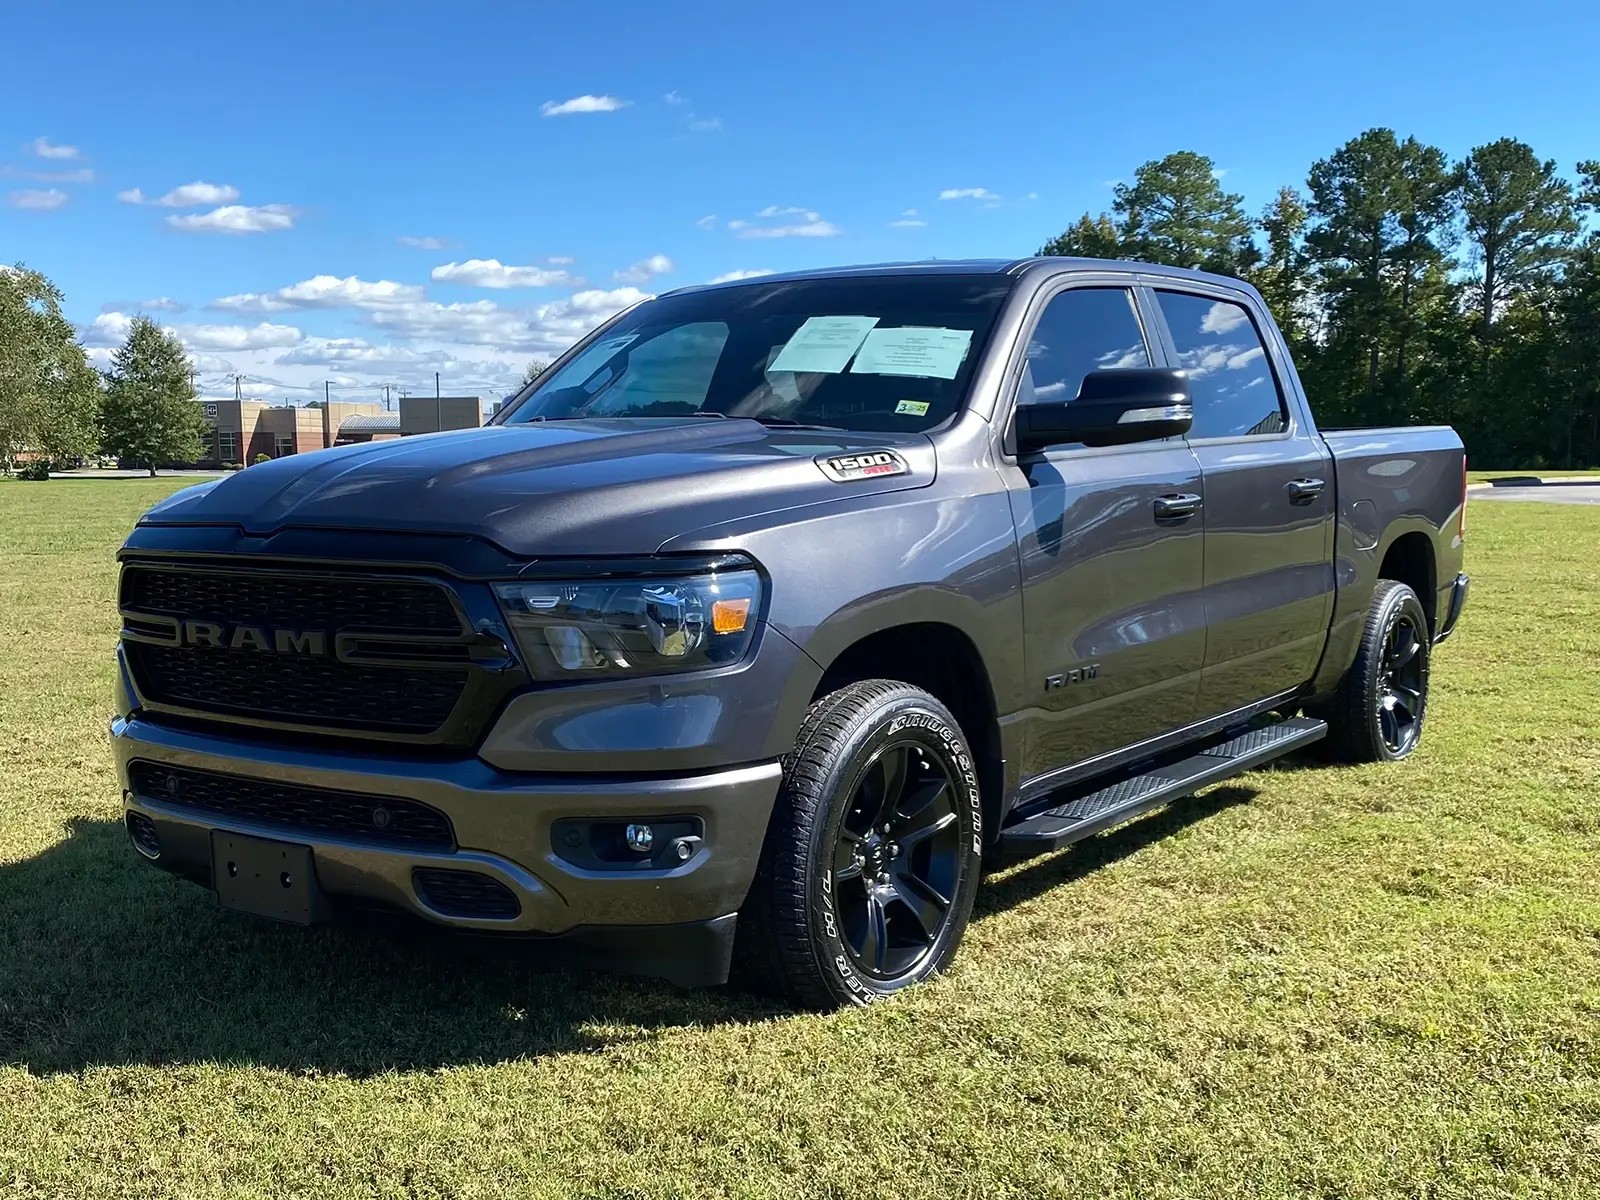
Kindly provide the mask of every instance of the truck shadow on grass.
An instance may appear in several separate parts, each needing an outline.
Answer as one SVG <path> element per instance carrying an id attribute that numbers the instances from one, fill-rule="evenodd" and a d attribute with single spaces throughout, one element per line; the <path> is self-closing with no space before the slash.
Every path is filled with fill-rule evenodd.
<path id="1" fill-rule="evenodd" d="M 404 934 L 340 927 L 282 927 L 218 911 L 208 893 L 140 864 L 116 821 L 74 821 L 65 840 L 34 858 L 0 867 L 0 1063 L 48 1073 L 104 1065 L 212 1062 L 365 1075 L 386 1071 L 491 1063 L 568 1052 L 602 1051 L 676 1027 L 749 1022 L 790 1015 L 793 1010 L 735 988 L 688 991 L 655 981 L 561 969 L 526 944 L 458 939 L 408 927 Z M 1223 787 L 1005 876 L 981 890 L 975 920 L 999 912 L 1092 871 L 1252 795 L 1246 789 Z"/>

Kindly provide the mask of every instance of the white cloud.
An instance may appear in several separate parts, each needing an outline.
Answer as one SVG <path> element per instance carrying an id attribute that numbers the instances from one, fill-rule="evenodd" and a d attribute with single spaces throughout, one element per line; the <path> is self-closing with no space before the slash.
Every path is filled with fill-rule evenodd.
<path id="1" fill-rule="evenodd" d="M 1212 176 L 1219 181 L 1225 177 L 1228 172 L 1228 168 L 1213 168 L 1212 172 Z"/>
<path id="2" fill-rule="evenodd" d="M 984 200 L 999 200 L 1000 196 L 982 187 L 974 187 L 970 188 L 955 188 L 942 190 L 939 194 L 939 200 L 975 199 Z"/>
<path id="3" fill-rule="evenodd" d="M 821 219 L 817 212 L 794 206 L 782 207 L 770 205 L 755 214 L 759 218 L 772 218 L 789 215 L 803 215 L 808 222 L 813 222 Z"/>
<path id="4" fill-rule="evenodd" d="M 552 265 L 557 266 L 567 266 L 575 263 L 576 259 L 570 256 L 548 256 L 546 261 Z"/>
<path id="5" fill-rule="evenodd" d="M 421 250 L 437 251 L 449 248 L 450 243 L 445 239 L 439 237 L 402 235 L 396 239 L 400 244 Z"/>
<path id="6" fill-rule="evenodd" d="M 79 148 L 73 145 L 53 144 L 45 137 L 41 136 L 34 139 L 27 148 L 34 156 L 52 160 L 74 160 L 82 157 Z"/>
<path id="7" fill-rule="evenodd" d="M 843 231 L 829 221 L 817 220 L 800 224 L 781 226 L 752 226 L 741 222 L 738 231 L 739 236 L 745 238 L 823 237 L 837 236 Z M 734 228 L 734 223 L 730 223 L 730 228 Z"/>
<path id="8" fill-rule="evenodd" d="M 232 325 L 191 325 L 175 327 L 174 332 L 180 337 L 186 349 L 241 351 L 294 346 L 303 340 L 304 334 L 296 327 L 263 322 L 251 327 Z"/>
<path id="9" fill-rule="evenodd" d="M 903 217 L 889 223 L 891 228 L 919 228 L 924 227 L 928 224 L 925 220 L 907 217 Z"/>
<path id="10" fill-rule="evenodd" d="M 504 308 L 489 300 L 447 304 L 428 301 L 372 312 L 371 323 L 401 336 L 420 341 L 488 346 L 503 350 L 555 352 L 564 349 L 606 318 L 636 302 L 649 298 L 649 294 L 631 286 L 608 290 L 594 289 L 574 293 L 571 297 L 524 309 Z"/>
<path id="11" fill-rule="evenodd" d="M 207 306 L 213 309 L 249 313 L 268 313 L 302 309 L 352 307 L 370 309 L 393 306 L 420 300 L 425 292 L 422 286 L 386 280 L 367 281 L 355 276 L 340 277 L 325 274 L 267 293 L 243 293 L 219 298 Z"/>
<path id="12" fill-rule="evenodd" d="M 15 208 L 25 210 L 45 211 L 60 208 L 68 202 L 69 194 L 55 188 L 48 189 L 28 189 L 16 191 L 9 194 L 8 201 Z"/>
<path id="13" fill-rule="evenodd" d="M 562 102 L 548 101 L 541 106 L 541 114 L 546 117 L 582 113 L 595 113 L 616 111 L 627 106 L 630 102 L 608 95 L 598 95 L 584 94 Z"/>
<path id="14" fill-rule="evenodd" d="M 696 226 L 702 229 L 714 229 L 717 218 L 717 214 L 707 214 L 695 222 Z"/>
<path id="15" fill-rule="evenodd" d="M 918 210 L 914 208 L 908 208 L 901 213 L 902 217 L 916 217 L 918 214 Z"/>
<path id="16" fill-rule="evenodd" d="M 203 214 L 173 215 L 166 217 L 167 224 L 184 231 L 219 233 L 235 235 L 292 229 L 296 212 L 290 205 L 270 204 L 263 206 L 225 205 Z"/>
<path id="17" fill-rule="evenodd" d="M 672 272 L 675 266 L 670 258 L 662 254 L 656 254 L 633 264 L 627 268 L 613 273 L 613 280 L 628 283 L 645 283 L 655 276 Z"/>
<path id="18" fill-rule="evenodd" d="M 673 90 L 663 95 L 662 99 L 667 105 L 678 106 L 687 103 L 686 98 L 681 95 L 678 91 Z"/>
<path id="19" fill-rule="evenodd" d="M 390 344 L 376 345 L 362 338 L 330 338 L 312 337 L 292 350 L 277 357 L 273 362 L 283 365 L 327 366 L 334 364 L 357 367 L 434 365 L 452 361 L 452 355 L 443 351 L 424 351 Z"/>
<path id="20" fill-rule="evenodd" d="M 1033 201 L 1039 199 L 1039 193 L 1031 191 L 1024 196 L 1024 200 L 1029 201 Z"/>
<path id="21" fill-rule="evenodd" d="M 773 270 L 768 268 L 760 269 L 738 269 L 716 276 L 707 282 L 711 284 L 716 284 L 760 277 L 773 274 Z"/>
<path id="22" fill-rule="evenodd" d="M 37 171 L 20 169 L 8 164 L 0 164 L 0 176 L 23 179 L 43 183 L 93 183 L 96 177 L 96 171 L 88 166 L 57 171 Z"/>
<path id="23" fill-rule="evenodd" d="M 216 185 L 201 180 L 176 187 L 158 198 L 146 198 L 138 187 L 118 192 L 116 198 L 123 203 L 179 208 L 227 204 L 239 198 L 239 190 L 231 185 Z"/>
<path id="24" fill-rule="evenodd" d="M 533 266 L 519 266 L 503 264 L 496 259 L 471 259 L 464 262 L 452 262 L 434 267 L 430 277 L 437 282 L 449 282 L 468 286 L 498 289 L 530 287 L 544 287 L 575 282 L 569 272 L 560 269 L 550 270 Z"/>
<path id="25" fill-rule="evenodd" d="M 132 323 L 132 318 L 123 312 L 100 313 L 89 325 L 79 328 L 80 338 L 84 345 L 90 347 L 114 347 L 120 345 L 126 338 Z"/>
<path id="26" fill-rule="evenodd" d="M 688 122 L 688 127 L 691 132 L 721 132 L 724 126 L 721 117 L 713 117 L 709 118 L 693 118 Z"/>
<path id="27" fill-rule="evenodd" d="M 187 310 L 187 305 L 169 297 L 157 297 L 149 299 L 133 301 L 113 301 L 102 305 L 102 313 L 143 312 L 164 312 L 179 313 Z"/>
<path id="28" fill-rule="evenodd" d="M 1215 334 L 1226 333 L 1243 324 L 1249 318 L 1241 307 L 1227 302 L 1219 301 L 1214 303 L 1207 309 L 1200 326 L 1202 332 Z"/>

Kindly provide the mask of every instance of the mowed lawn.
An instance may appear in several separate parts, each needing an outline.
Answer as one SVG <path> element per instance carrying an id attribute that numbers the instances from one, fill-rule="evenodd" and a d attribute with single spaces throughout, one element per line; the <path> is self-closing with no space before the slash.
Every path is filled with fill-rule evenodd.
<path id="1" fill-rule="evenodd" d="M 1468 516 L 1473 595 L 1460 633 L 1439 651 L 1429 730 L 1421 753 L 1400 767 L 1263 771 L 992 882 L 952 974 L 874 1010 L 799 1016 L 746 996 L 546 969 L 522 956 L 350 931 L 277 928 L 219 914 L 206 893 L 148 869 L 124 843 L 106 735 L 115 633 L 113 549 L 136 515 L 175 481 L 0 482 L 0 1195 L 220 1196 L 1449 1197 L 1600 1196 L 1600 512 L 1578 507 L 1476 502 Z"/>

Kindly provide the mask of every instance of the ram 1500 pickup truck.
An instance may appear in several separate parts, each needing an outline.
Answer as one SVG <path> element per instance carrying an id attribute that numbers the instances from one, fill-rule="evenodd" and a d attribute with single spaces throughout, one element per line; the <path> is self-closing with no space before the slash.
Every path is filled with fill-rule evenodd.
<path id="1" fill-rule="evenodd" d="M 1425 729 L 1431 652 L 1463 610 L 1463 444 L 1449 427 L 1318 432 L 1285 343 L 1257 292 L 1237 280 L 1140 264 L 1045 258 L 831 269 L 679 290 L 638 304 L 583 338 L 481 428 L 283 457 L 177 493 L 143 516 L 120 553 L 119 709 L 112 728 L 131 845 L 151 863 L 212 889 L 225 907 L 299 923 L 382 909 L 454 928 L 573 946 L 584 960 L 697 985 L 724 981 L 737 958 L 750 980 L 810 1007 L 863 1003 L 929 976 L 956 953 L 984 870 L 1058 848 L 1314 741 L 1343 761 L 1392 761 L 1413 753 Z"/>

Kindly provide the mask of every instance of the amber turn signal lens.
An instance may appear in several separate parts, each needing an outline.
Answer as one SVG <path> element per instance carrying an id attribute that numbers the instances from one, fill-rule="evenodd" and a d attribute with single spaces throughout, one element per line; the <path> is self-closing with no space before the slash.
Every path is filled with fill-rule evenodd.
<path id="1" fill-rule="evenodd" d="M 715 633 L 720 634 L 739 632 L 745 629 L 751 604 L 750 597 L 715 600 L 712 605 L 712 626 Z"/>

